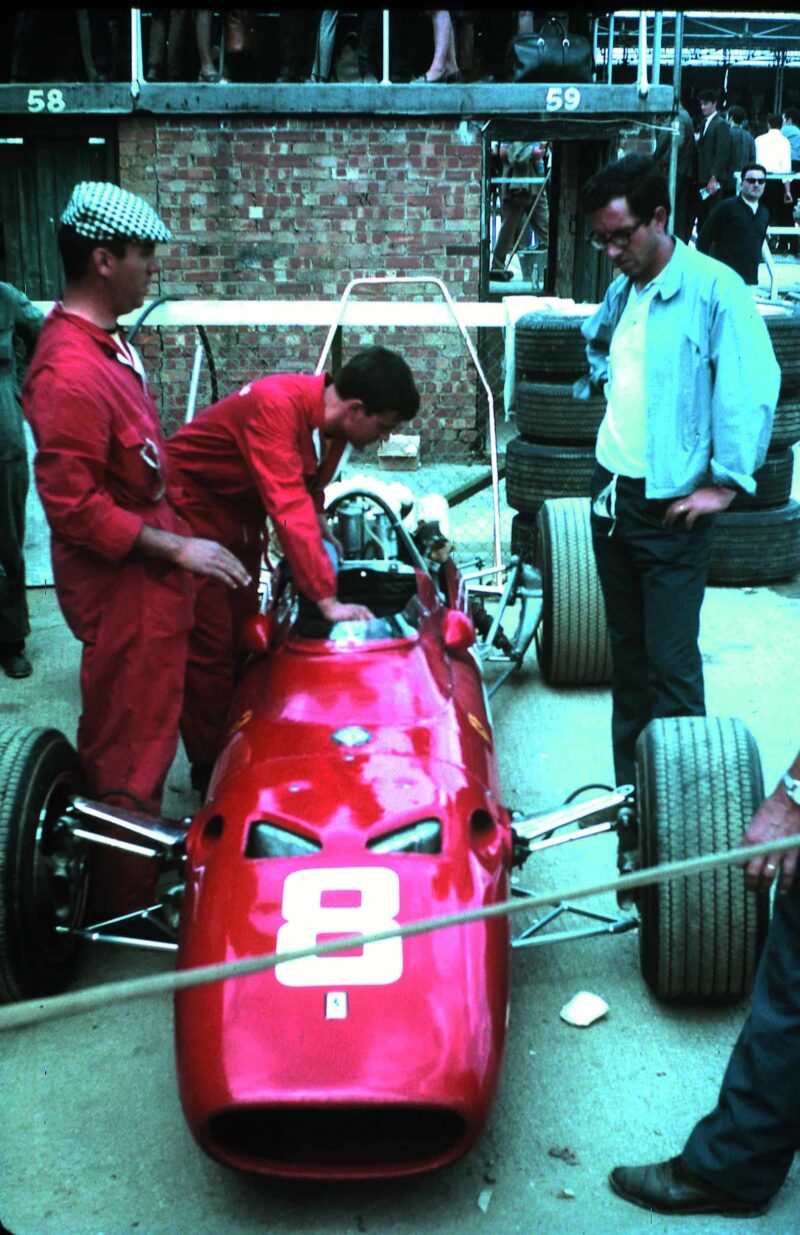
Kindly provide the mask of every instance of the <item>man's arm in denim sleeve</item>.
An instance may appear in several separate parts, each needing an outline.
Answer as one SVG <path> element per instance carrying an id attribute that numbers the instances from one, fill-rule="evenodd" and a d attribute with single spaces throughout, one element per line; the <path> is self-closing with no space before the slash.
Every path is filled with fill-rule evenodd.
<path id="1" fill-rule="evenodd" d="M 718 281 L 717 297 L 710 323 L 710 353 L 715 372 L 712 396 L 712 454 L 710 466 L 714 483 L 735 487 L 750 493 L 756 491 L 752 475 L 765 461 L 780 385 L 780 372 L 767 329 L 744 284 L 728 270 Z"/>

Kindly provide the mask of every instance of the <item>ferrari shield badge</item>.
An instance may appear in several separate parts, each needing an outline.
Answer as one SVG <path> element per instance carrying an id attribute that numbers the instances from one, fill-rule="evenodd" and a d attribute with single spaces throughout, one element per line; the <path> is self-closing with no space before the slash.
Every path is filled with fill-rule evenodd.
<path id="1" fill-rule="evenodd" d="M 326 993 L 325 1000 L 325 1019 L 347 1019 L 348 1007 L 347 993 L 339 991 L 335 992 L 331 991 Z"/>

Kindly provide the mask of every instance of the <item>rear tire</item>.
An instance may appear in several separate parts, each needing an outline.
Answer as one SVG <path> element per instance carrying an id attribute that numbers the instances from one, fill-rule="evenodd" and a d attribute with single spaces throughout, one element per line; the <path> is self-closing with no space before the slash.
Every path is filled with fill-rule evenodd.
<path id="1" fill-rule="evenodd" d="M 701 856 L 737 846 L 764 794 L 759 754 L 752 735 L 740 721 L 729 718 L 680 717 L 652 721 L 637 741 L 637 803 L 643 868 Z M 640 962 L 643 976 L 657 998 L 674 1002 L 733 1002 L 749 994 L 768 926 L 768 898 L 747 893 L 741 868 L 727 867 L 644 888 L 641 895 Z"/>
<path id="2" fill-rule="evenodd" d="M 543 676 L 551 684 L 576 685 L 608 683 L 611 673 L 611 657 L 605 611 L 591 540 L 589 501 L 580 497 L 545 501 L 537 519 L 536 564 L 541 571 L 543 599 L 542 616 L 537 636 L 537 656 Z"/>
<path id="3" fill-rule="evenodd" d="M 73 976 L 81 941 L 56 932 L 56 926 L 79 927 L 83 917 L 88 886 L 88 861 L 61 820 L 71 797 L 83 791 L 83 777 L 76 753 L 61 733 L 52 729 L 28 728 L 9 731 L 0 738 L 0 1000 L 10 1001 L 50 994 L 65 987 Z"/>

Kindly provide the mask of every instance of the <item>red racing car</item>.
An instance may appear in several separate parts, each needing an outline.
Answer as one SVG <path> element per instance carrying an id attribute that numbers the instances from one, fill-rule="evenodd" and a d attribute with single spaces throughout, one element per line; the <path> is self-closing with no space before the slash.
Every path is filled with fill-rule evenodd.
<path id="1" fill-rule="evenodd" d="M 565 578 L 577 607 L 590 589 L 583 506 L 548 502 L 539 519 L 539 572 L 520 562 L 462 571 L 373 492 L 351 491 L 337 497 L 328 514 L 346 554 L 339 573 L 339 598 L 369 604 L 374 621 L 328 625 L 278 569 L 262 613 L 245 632 L 250 654 L 205 802 L 187 827 L 85 799 L 73 749 L 55 730 L 12 730 L 0 737 L 0 989 L 6 999 L 38 998 L 61 988 L 70 980 L 82 941 L 98 938 L 174 950 L 181 969 L 264 955 L 281 956 L 327 941 L 508 901 L 512 868 L 539 848 L 629 824 L 635 806 L 646 865 L 735 842 L 762 791 L 753 741 L 736 721 L 654 721 L 641 744 L 639 783 L 530 820 L 511 819 L 499 783 L 485 669 L 499 659 L 492 689 L 521 664 L 535 633 L 543 670 L 576 659 L 563 653 L 576 625 L 563 618 Z M 510 919 L 498 916 L 409 938 L 395 937 L 301 960 L 288 959 L 265 971 L 180 991 L 175 1000 L 177 1074 L 186 1119 L 203 1150 L 232 1167 L 270 1174 L 324 1178 L 391 1176 L 437 1168 L 465 1151 L 479 1135 L 491 1108 L 502 1063 L 509 1004 Z M 749 986 L 766 923 L 765 909 L 740 893 L 741 874 L 724 869 L 703 877 L 694 892 L 662 884 L 617 917 L 586 914 L 583 935 L 641 928 L 643 972 L 656 993 L 673 1000 L 737 998 Z M 95 848 L 111 844 L 158 866 L 158 894 L 126 919 L 86 922 L 87 890 Z M 520 934 L 520 944 L 550 941 L 542 928 L 568 906 L 558 906 Z M 606 644 L 598 629 L 579 635 L 595 671 Z M 725 769 L 724 786 L 703 798 L 697 780 L 714 785 L 716 767 Z M 699 813 L 701 828 L 671 826 Z"/>

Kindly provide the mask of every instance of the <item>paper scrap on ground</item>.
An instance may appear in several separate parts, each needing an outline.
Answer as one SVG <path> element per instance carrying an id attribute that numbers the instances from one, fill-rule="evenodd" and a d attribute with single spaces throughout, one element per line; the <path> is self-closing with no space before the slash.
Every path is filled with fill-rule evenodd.
<path id="1" fill-rule="evenodd" d="M 601 997 L 586 991 L 580 991 L 561 1008 L 560 1017 L 569 1024 L 579 1027 L 586 1027 L 605 1016 L 610 1011 L 609 1006 Z"/>

